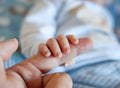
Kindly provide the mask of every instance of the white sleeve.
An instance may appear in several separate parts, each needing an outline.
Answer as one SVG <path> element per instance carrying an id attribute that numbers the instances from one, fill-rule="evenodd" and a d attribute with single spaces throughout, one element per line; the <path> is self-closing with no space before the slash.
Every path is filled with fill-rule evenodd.
<path id="1" fill-rule="evenodd" d="M 116 39 L 112 29 L 113 29 L 113 23 L 112 18 L 108 12 L 102 7 L 94 3 L 88 2 L 87 1 L 71 0 L 70 2 L 66 2 L 63 10 L 61 11 L 58 22 L 58 29 L 59 29 L 56 35 L 63 34 L 65 35 L 72 34 L 78 37 L 78 38 L 87 37 L 91 38 L 93 40 L 94 44 L 94 49 L 100 49 L 105 47 L 109 48 L 115 44 L 116 43 Z"/>
<path id="2" fill-rule="evenodd" d="M 62 33 L 66 35 L 67 34 L 73 34 L 79 36 L 81 35 L 79 34 L 84 34 L 85 32 L 85 35 L 87 31 L 92 31 L 98 29 L 99 29 L 105 32 L 110 33 L 112 28 L 114 27 L 110 24 L 113 24 L 111 20 L 110 15 L 108 18 L 108 13 L 107 15 L 105 9 L 98 5 L 94 3 L 87 1 L 71 0 L 69 0 L 69 2 L 66 1 L 64 8 L 61 12 L 59 18 L 58 22 L 59 22 L 58 28 L 59 30 L 58 34 L 61 34 Z"/>
<path id="3" fill-rule="evenodd" d="M 40 43 L 42 43 L 46 42 L 49 38 L 54 37 L 54 36 L 56 32 L 56 23 L 55 18 L 57 13 L 57 9 L 53 2 L 48 0 L 49 1 L 45 0 L 40 0 L 39 2 L 34 5 L 34 6 L 30 11 L 26 17 L 23 23 L 23 24 L 20 34 L 20 38 L 21 50 L 23 54 L 27 57 L 29 57 L 37 53 L 38 49 Z"/>

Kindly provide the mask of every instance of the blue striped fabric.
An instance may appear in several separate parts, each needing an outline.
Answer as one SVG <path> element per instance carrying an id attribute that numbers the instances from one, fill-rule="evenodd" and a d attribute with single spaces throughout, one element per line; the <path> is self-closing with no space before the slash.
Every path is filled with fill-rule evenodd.
<path id="1" fill-rule="evenodd" d="M 74 84 L 74 87 L 72 88 L 120 88 L 120 62 L 110 61 L 106 61 L 108 62 L 96 63 L 98 64 L 93 64 L 86 66 L 81 67 L 68 72 L 71 76 L 73 80 Z"/>

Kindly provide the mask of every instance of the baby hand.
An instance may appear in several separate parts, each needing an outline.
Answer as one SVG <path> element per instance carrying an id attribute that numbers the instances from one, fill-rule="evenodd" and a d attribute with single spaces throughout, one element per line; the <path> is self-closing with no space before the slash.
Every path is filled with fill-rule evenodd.
<path id="1" fill-rule="evenodd" d="M 40 52 L 43 56 L 48 57 L 52 55 L 53 56 L 58 57 L 56 58 L 61 58 L 63 53 L 65 54 L 70 52 L 71 50 L 70 44 L 77 45 L 79 43 L 79 39 L 78 39 L 73 35 L 69 35 L 65 36 L 63 35 L 59 35 L 59 37 L 58 35 L 56 39 L 54 38 L 50 38 L 45 45 L 45 43 L 40 44 L 39 49 L 39 54 Z M 65 66 L 70 66 L 74 64 L 74 60 L 73 59 L 71 60 L 66 63 L 65 62 Z"/>

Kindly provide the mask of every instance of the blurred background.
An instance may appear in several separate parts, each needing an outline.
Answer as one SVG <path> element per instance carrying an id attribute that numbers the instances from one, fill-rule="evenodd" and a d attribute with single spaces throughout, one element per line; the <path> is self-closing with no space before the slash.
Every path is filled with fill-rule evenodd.
<path id="1" fill-rule="evenodd" d="M 19 36 L 20 29 L 22 24 L 22 22 L 25 16 L 29 10 L 34 4 L 34 2 L 37 0 L 0 0 L 0 41 L 12 38 L 18 38 Z M 114 31 L 116 34 L 119 40 L 120 40 L 120 0 L 88 0 L 102 5 L 103 6 L 107 9 L 109 10 L 109 11 L 112 15 L 114 19 L 115 23 Z M 18 50 L 12 57 L 12 59 L 16 59 L 17 58 L 16 62 L 13 63 L 19 62 L 25 58 L 20 52 L 19 54 L 19 48 Z"/>
<path id="2" fill-rule="evenodd" d="M 24 17 L 32 6 L 35 1 L 38 1 L 36 0 L 0 0 L 0 40 L 8 39 L 10 38 L 17 37 L 18 39 L 19 34 L 19 30 L 21 27 L 22 19 L 23 21 Z M 110 12 L 114 18 L 115 22 L 115 29 L 114 29 L 120 39 L 120 34 L 119 36 L 120 30 L 119 32 L 120 28 L 120 0 L 88 0 L 90 1 L 97 2 L 95 3 L 101 4 L 107 8 Z"/>

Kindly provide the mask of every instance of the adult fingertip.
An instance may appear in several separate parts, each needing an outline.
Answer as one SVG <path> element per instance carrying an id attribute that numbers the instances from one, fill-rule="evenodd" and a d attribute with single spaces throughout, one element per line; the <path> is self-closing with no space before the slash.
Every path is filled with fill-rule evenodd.
<path id="1" fill-rule="evenodd" d="M 11 41 L 13 41 L 17 46 L 17 48 L 19 44 L 17 39 L 15 38 L 11 39 Z"/>
<path id="2" fill-rule="evenodd" d="M 18 42 L 16 38 L 12 38 L 14 39 L 10 39 L 5 41 L 0 42 L 0 46 L 1 52 L 0 50 L 0 55 L 3 57 L 4 61 L 8 60 L 15 51 L 17 50 L 18 46 Z"/>

